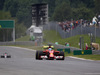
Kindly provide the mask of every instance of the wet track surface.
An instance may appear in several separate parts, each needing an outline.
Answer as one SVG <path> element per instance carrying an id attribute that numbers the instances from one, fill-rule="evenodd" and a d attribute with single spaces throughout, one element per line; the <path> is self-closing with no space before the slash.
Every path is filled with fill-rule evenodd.
<path id="1" fill-rule="evenodd" d="M 35 60 L 35 51 L 33 51 L 29 49 L 20 48 L 12 47 L 0 46 L 0 55 L 5 52 L 6 52 L 12 56 L 11 58 L 0 58 L 0 75 L 100 75 L 100 61 L 96 61 L 84 60 L 75 59 L 68 57 L 66 57 L 64 61 L 56 60 Z"/>

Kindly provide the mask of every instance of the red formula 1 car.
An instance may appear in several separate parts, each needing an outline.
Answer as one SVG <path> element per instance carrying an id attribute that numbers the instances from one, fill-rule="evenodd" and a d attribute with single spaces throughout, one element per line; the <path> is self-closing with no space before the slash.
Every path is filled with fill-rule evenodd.
<path id="1" fill-rule="evenodd" d="M 45 59 L 52 60 L 56 59 L 57 60 L 64 60 L 64 52 L 62 51 L 56 51 L 52 49 L 50 50 L 48 49 L 44 51 L 36 51 L 36 60 L 40 60 Z"/>

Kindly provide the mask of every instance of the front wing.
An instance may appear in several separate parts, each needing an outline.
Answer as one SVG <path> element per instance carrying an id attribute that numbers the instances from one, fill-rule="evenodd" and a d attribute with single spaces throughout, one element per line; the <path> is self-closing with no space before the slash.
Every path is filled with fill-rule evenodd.
<path id="1" fill-rule="evenodd" d="M 61 59 L 65 56 L 54 56 L 54 59 Z M 45 55 L 46 56 L 41 56 L 39 57 L 45 59 L 49 58 Z"/>

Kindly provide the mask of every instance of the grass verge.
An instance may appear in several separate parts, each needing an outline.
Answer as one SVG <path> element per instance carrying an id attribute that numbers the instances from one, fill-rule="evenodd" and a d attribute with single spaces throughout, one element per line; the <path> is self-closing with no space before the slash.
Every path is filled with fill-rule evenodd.
<path id="1" fill-rule="evenodd" d="M 84 46 L 85 48 L 85 43 L 89 44 L 87 45 L 90 46 L 90 42 L 91 42 L 89 35 L 78 35 L 67 38 L 64 39 L 60 37 L 59 33 L 57 33 L 57 32 L 52 30 L 52 31 L 47 30 L 49 31 L 44 31 L 44 40 L 45 38 L 44 44 L 53 43 L 57 42 L 62 45 L 65 45 L 66 42 L 69 43 L 70 46 L 79 48 L 79 45 L 78 45 L 80 37 L 83 37 L 84 39 Z M 97 37 L 96 39 L 96 43 L 99 43 L 100 45 L 100 38 Z"/>
<path id="2" fill-rule="evenodd" d="M 16 39 L 16 41 L 29 41 L 30 40 L 30 36 L 28 35 L 26 36 L 24 36 L 20 38 Z"/>
<path id="3" fill-rule="evenodd" d="M 66 53 L 65 52 L 65 56 L 71 56 L 81 58 L 94 60 L 100 60 L 100 55 L 73 55 L 73 52 L 69 53 L 70 54 Z"/>

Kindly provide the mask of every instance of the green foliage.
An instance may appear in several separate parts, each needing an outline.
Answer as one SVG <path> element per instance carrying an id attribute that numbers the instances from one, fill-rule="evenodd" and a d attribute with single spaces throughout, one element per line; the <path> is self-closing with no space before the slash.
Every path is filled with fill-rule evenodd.
<path id="1" fill-rule="evenodd" d="M 12 17 L 16 17 L 18 19 L 18 23 L 22 23 L 23 22 L 26 27 L 29 27 L 31 24 L 31 6 L 32 2 L 36 2 L 33 0 L 7 0 L 6 2 L 5 0 L 4 9 L 6 11 L 10 11 Z"/>
<path id="2" fill-rule="evenodd" d="M 17 20 L 18 18 L 18 23 L 22 23 L 23 22 L 26 27 L 29 27 L 31 24 L 31 2 L 30 4 L 31 0 L 29 1 L 25 0 L 21 0 L 19 1 L 19 5 L 18 12 L 16 14 Z"/>
<path id="3" fill-rule="evenodd" d="M 72 14 L 71 9 L 69 5 L 70 4 L 68 4 L 64 2 L 56 8 L 54 14 L 53 15 L 53 19 L 56 21 L 63 21 L 67 19 L 70 19 L 71 17 L 71 12 Z M 63 8 L 63 9 L 62 10 L 62 8 Z"/>
<path id="4" fill-rule="evenodd" d="M 0 2 L 3 4 L 0 4 L 0 6 L 3 6 L 1 7 L 0 8 L 1 9 L 5 8 L 3 9 L 6 11 L 10 11 L 12 17 L 16 17 L 18 19 L 18 23 L 22 23 L 23 22 L 26 27 L 29 27 L 31 24 L 31 5 L 37 3 L 48 3 L 49 9 L 49 15 L 50 19 L 49 17 L 50 20 L 63 21 L 67 19 L 68 20 L 74 19 L 78 19 L 82 18 L 87 20 L 91 20 L 94 15 L 95 14 L 98 13 L 100 12 L 99 7 L 100 9 L 100 3 L 99 5 L 100 1 L 99 3 L 100 0 L 51 0 L 53 1 L 49 0 L 0 0 Z M 94 9 L 95 6 L 95 10 L 95 11 L 92 9 Z M 95 13 L 95 12 L 96 11 L 96 13 Z"/>
<path id="5" fill-rule="evenodd" d="M 10 11 L 12 17 L 16 17 L 16 14 L 18 10 L 18 1 L 16 0 L 7 0 L 6 2 L 5 0 L 4 9 L 6 11 Z"/>
<path id="6" fill-rule="evenodd" d="M 24 36 L 26 31 L 26 28 L 23 24 L 23 23 L 20 24 L 16 23 L 15 29 L 16 33 L 15 31 L 16 35 L 16 39 L 17 38 Z"/>
<path id="7" fill-rule="evenodd" d="M 82 1 L 86 6 L 86 7 L 90 8 L 94 8 L 95 4 L 94 5 L 94 0 L 82 0 Z"/>
<path id="8" fill-rule="evenodd" d="M 83 6 L 83 4 L 82 0 L 70 0 L 71 5 L 72 9 L 74 7 L 75 8 L 79 8 L 82 4 Z"/>
<path id="9" fill-rule="evenodd" d="M 90 8 L 94 8 L 94 0 L 70 0 L 71 5 L 72 9 L 73 7 L 76 8 L 85 7 Z"/>
<path id="10" fill-rule="evenodd" d="M 58 6 L 62 4 L 63 3 L 65 3 L 70 4 L 70 0 L 55 0 L 55 5 Z"/>
<path id="11" fill-rule="evenodd" d="M 30 36 L 28 34 L 27 36 L 23 36 L 15 40 L 18 41 L 29 41 L 30 40 Z"/>
<path id="12" fill-rule="evenodd" d="M 72 18 L 76 20 L 80 19 L 91 20 L 93 18 L 94 14 L 91 9 L 84 7 L 80 7 L 82 8 L 73 8 L 73 17 Z"/>
<path id="13" fill-rule="evenodd" d="M 11 19 L 11 15 L 9 11 L 8 12 L 0 11 L 0 20 L 4 20 L 7 19 L 5 20 Z"/>
<path id="14" fill-rule="evenodd" d="M 95 10 L 96 14 L 100 14 L 100 0 L 95 0 Z"/>
<path id="15" fill-rule="evenodd" d="M 2 10 L 4 6 L 5 0 L 0 0 L 0 10 Z"/>
<path id="16" fill-rule="evenodd" d="M 91 0 L 89 1 L 83 0 L 79 1 L 81 0 L 65 0 L 67 1 L 63 0 L 58 0 L 54 3 L 56 3 L 56 7 L 52 17 L 52 20 L 61 21 L 63 21 L 67 19 L 68 20 L 75 19 L 73 20 L 83 19 L 87 20 L 91 20 L 94 15 L 94 13 L 93 9 L 94 3 L 93 2 L 95 1 Z"/>

